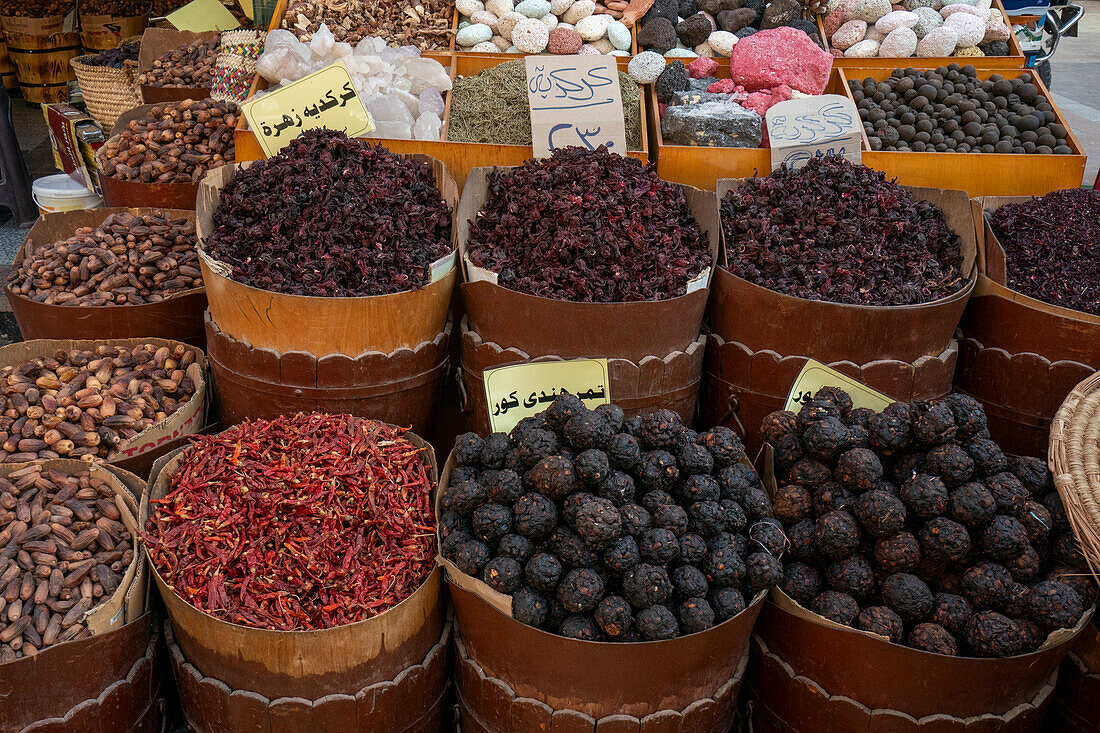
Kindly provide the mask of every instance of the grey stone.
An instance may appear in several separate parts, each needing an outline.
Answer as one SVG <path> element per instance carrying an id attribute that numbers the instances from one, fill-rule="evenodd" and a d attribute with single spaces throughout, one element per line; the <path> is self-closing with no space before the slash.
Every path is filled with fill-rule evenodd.
<path id="1" fill-rule="evenodd" d="M 761 119 L 759 115 L 728 99 L 723 101 L 712 101 L 699 104 L 668 107 L 661 124 L 664 141 L 670 144 L 717 147 L 737 147 L 750 148 L 759 147 L 761 139 Z"/>
<path id="2" fill-rule="evenodd" d="M 655 51 L 662 54 L 676 46 L 677 42 L 676 30 L 672 22 L 665 18 L 659 17 L 647 22 L 638 33 L 637 37 L 638 43 L 642 48 Z"/>
<path id="3" fill-rule="evenodd" d="M 693 90 L 674 91 L 667 103 L 670 106 L 700 104 L 706 102 L 724 102 L 729 100 L 729 95 L 721 93 L 700 92 Z"/>
<path id="4" fill-rule="evenodd" d="M 798 0 L 771 0 L 764 11 L 760 29 L 769 29 L 785 25 L 790 22 L 801 17 L 802 5 Z"/>
<path id="5" fill-rule="evenodd" d="M 675 60 L 669 62 L 665 68 L 658 77 L 654 84 L 654 90 L 659 100 L 664 101 L 671 99 L 674 93 L 690 89 L 689 77 L 683 61 Z"/>
<path id="6" fill-rule="evenodd" d="M 705 77 L 701 78 L 689 78 L 690 90 L 697 92 L 706 92 L 710 85 L 719 80 L 715 77 Z"/>

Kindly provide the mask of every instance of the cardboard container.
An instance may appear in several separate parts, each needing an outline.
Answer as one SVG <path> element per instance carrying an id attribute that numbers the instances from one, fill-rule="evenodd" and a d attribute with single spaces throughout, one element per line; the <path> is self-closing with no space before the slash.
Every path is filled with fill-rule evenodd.
<path id="1" fill-rule="evenodd" d="M 1010 33 L 1008 41 L 1009 52 L 1008 56 L 946 57 L 890 57 L 852 58 L 842 56 L 833 60 L 834 68 L 886 68 L 891 70 L 913 64 L 918 68 L 934 68 L 955 63 L 962 65 L 969 64 L 978 69 L 990 68 L 1003 69 L 1024 67 L 1026 59 L 1014 32 Z M 992 10 L 1000 13 L 1010 29 L 1015 20 L 1010 20 L 1001 0 L 993 0 Z M 819 15 L 816 19 L 821 37 L 827 41 L 826 50 L 831 48 L 825 33 L 822 21 L 824 15 Z"/>
<path id="2" fill-rule="evenodd" d="M 1005 204 L 1026 201 L 1029 197 L 988 197 L 972 202 L 981 233 L 980 271 L 975 292 L 962 318 L 963 341 L 957 387 L 984 403 L 993 437 L 1008 452 L 1039 456 L 1046 454 L 1051 422 L 1066 395 L 1078 384 L 1100 368 L 1100 316 L 1044 303 L 1015 291 L 1008 286 L 1005 253 L 990 226 L 987 216 Z"/>
<path id="3" fill-rule="evenodd" d="M 165 635 L 185 721 L 189 730 L 199 733 L 275 733 L 279 731 L 294 731 L 298 733 L 329 733 L 333 731 L 392 731 L 396 733 L 438 733 L 449 729 L 452 711 L 449 705 L 451 684 L 449 674 L 451 623 L 446 624 L 439 639 L 422 661 L 403 670 L 395 679 L 377 682 L 353 694 L 333 694 L 312 700 L 299 697 L 269 698 L 256 692 L 231 688 L 222 681 L 204 674 L 185 658 L 176 641 L 170 622 L 165 621 Z M 423 716 L 412 721 L 407 709 L 411 704 Z"/>
<path id="4" fill-rule="evenodd" d="M 169 450 L 185 443 L 188 435 L 198 432 L 205 426 L 207 391 L 205 377 L 206 358 L 202 350 L 191 346 L 187 347 L 196 351 L 196 361 L 186 372 L 196 386 L 195 393 L 185 406 L 166 419 L 151 426 L 129 440 L 121 442 L 117 454 L 107 462 L 139 475 L 146 475 L 156 458 Z M 18 342 L 0 348 L 0 368 L 19 364 L 33 358 L 52 356 L 58 350 L 92 350 L 104 343 L 132 347 L 144 344 L 174 348 L 178 342 L 155 338 L 130 338 L 129 339 L 87 340 L 46 339 Z"/>
<path id="5" fill-rule="evenodd" d="M 142 34 L 148 24 L 149 14 L 145 14 L 129 16 L 95 15 L 80 15 L 79 20 L 81 31 L 81 44 L 86 51 L 91 52 L 117 48 L 125 40 Z"/>
<path id="6" fill-rule="evenodd" d="M 651 149 L 655 150 L 658 172 L 663 180 L 682 183 L 708 190 L 713 190 L 720 179 L 747 178 L 757 175 L 766 176 L 772 171 L 770 148 L 731 148 L 679 145 L 666 143 L 662 135 L 657 96 L 652 85 L 647 85 L 648 129 L 652 138 Z M 839 73 L 834 69 L 831 73 L 824 93 L 845 95 Z M 729 78 L 729 58 L 716 58 L 720 68 L 714 73 L 717 78 Z M 692 59 L 681 59 L 687 63 Z"/>
<path id="7" fill-rule="evenodd" d="M 457 682 L 463 730 L 516 731 L 548 730 L 559 725 L 565 730 L 668 730 L 669 725 L 679 725 L 678 730 L 718 731 L 731 729 L 751 630 L 766 596 L 760 592 L 740 614 L 705 631 L 662 641 L 623 643 L 582 641 L 558 636 L 512 619 L 510 598 L 463 572 L 441 556 L 439 562 L 446 572 L 457 624 L 456 639 L 459 664 Z M 436 498 L 437 505 L 455 463 L 452 454 L 445 465 Z"/>
<path id="8" fill-rule="evenodd" d="M 142 35 L 136 78 L 152 68 L 154 62 L 160 55 L 199 40 L 206 40 L 220 37 L 220 33 L 216 31 L 197 33 L 169 28 L 150 27 L 146 29 Z M 139 87 L 142 100 L 146 104 L 181 101 L 187 99 L 203 99 L 210 96 L 211 87 L 193 86 L 157 86 L 141 83 Z"/>
<path id="9" fill-rule="evenodd" d="M 1048 720 L 1052 731 L 1078 731 L 1082 733 L 1100 733 L 1100 629 L 1094 620 L 1080 635 L 1061 666 Z"/>
<path id="10" fill-rule="evenodd" d="M 939 655 L 893 643 L 880 636 L 839 624 L 806 610 L 777 587 L 772 589 L 753 636 L 754 654 L 748 675 L 756 729 L 770 732 L 777 731 L 859 730 L 924 731 L 986 729 L 1007 733 L 1037 732 L 1054 687 L 1057 668 L 1090 620 L 1095 609 L 1090 609 L 1073 629 L 1058 630 L 1035 652 L 999 659 Z M 765 450 L 761 475 L 767 492 L 773 497 L 776 487 L 770 445 Z"/>
<path id="11" fill-rule="evenodd" d="M 0 711 L 0 730 L 51 733 L 87 733 L 92 730 L 140 733 L 157 733 L 163 726 L 162 678 L 159 670 L 161 637 L 152 627 L 153 614 L 149 612 L 116 630 L 49 648 L 28 659 L 21 659 L 0 666 L 0 687 L 13 692 Z"/>
<path id="12" fill-rule="evenodd" d="M 621 407 L 628 416 L 663 408 L 678 412 L 686 425 L 693 424 L 696 413 L 697 401 L 704 360 L 705 335 L 700 335 L 684 350 L 663 355 L 649 355 L 637 362 L 616 358 L 607 359 L 612 402 Z M 471 330 L 464 318 L 461 336 L 463 402 L 461 406 L 469 429 L 483 435 L 490 432 L 489 415 L 482 373 L 487 369 L 507 364 L 564 360 L 568 358 L 555 354 L 533 356 L 521 350 L 503 347 L 496 343 L 484 341 L 479 334 Z"/>
<path id="13" fill-rule="evenodd" d="M 935 301 L 914 306 L 860 306 L 810 300 L 782 294 L 749 282 L 720 267 L 715 274 L 710 322 L 711 331 L 726 341 L 736 341 L 755 351 L 769 349 L 781 355 L 804 355 L 824 362 L 845 361 L 862 364 L 882 359 L 914 362 L 921 357 L 938 355 L 948 347 L 976 280 L 977 239 L 973 217 L 966 195 L 959 191 L 906 187 L 915 200 L 930 201 L 943 211 L 947 224 L 961 239 L 961 271 L 969 280 L 959 291 Z M 739 189 L 742 181 L 725 179 L 718 182 L 716 192 L 719 210 L 727 191 Z M 735 242 L 724 242 L 726 248 L 736 246 Z"/>
<path id="14" fill-rule="evenodd" d="M 268 349 L 255 348 L 222 332 L 207 313 L 205 322 L 216 405 L 221 425 L 234 425 L 248 419 L 272 419 L 281 415 L 313 411 L 351 414 L 412 428 L 418 434 L 427 434 L 433 428 L 433 417 L 448 368 L 451 321 L 433 340 L 424 342 L 413 349 L 399 349 L 391 353 L 367 352 L 354 356 L 335 354 L 320 358 L 302 351 L 282 353 Z"/>
<path id="15" fill-rule="evenodd" d="M 248 627 L 223 621 L 193 607 L 166 584 L 156 567 L 150 562 L 151 573 L 168 612 L 177 644 L 184 658 L 204 675 L 212 676 L 234 690 L 244 690 L 269 698 L 302 698 L 307 701 L 329 696 L 353 696 L 373 685 L 398 679 L 401 672 L 424 661 L 441 637 L 445 620 L 441 568 L 435 568 L 415 592 L 397 605 L 374 617 L 360 622 L 323 630 L 284 632 Z M 140 521 L 144 527 L 150 515 L 150 501 L 166 496 L 172 476 L 182 462 L 182 449 L 162 457 L 153 468 L 148 491 L 142 501 Z M 436 699 L 410 697 L 401 680 L 392 691 L 401 702 L 400 720 L 378 730 L 403 730 L 428 712 Z M 407 439 L 426 453 L 433 485 L 438 475 L 433 449 L 416 434 L 405 433 Z"/>
<path id="16" fill-rule="evenodd" d="M 205 288 L 198 288 L 173 295 L 160 302 L 141 305 L 79 306 L 54 305 L 37 302 L 15 291 L 9 285 L 4 289 L 24 339 L 56 339 L 69 338 L 104 339 L 150 337 L 169 339 L 204 346 L 205 334 L 202 328 L 202 314 L 206 306 Z M 134 214 L 150 213 L 148 209 L 124 209 L 116 208 L 61 212 L 42 216 L 32 227 L 15 258 L 16 263 L 21 263 L 29 251 L 40 245 L 66 240 L 80 227 L 96 227 L 112 214 L 128 211 Z M 195 211 L 166 210 L 169 217 L 194 220 Z"/>
<path id="17" fill-rule="evenodd" d="M 743 344 L 725 340 L 712 332 L 708 340 L 700 400 L 702 425 L 726 425 L 743 438 L 750 455 L 754 455 L 762 444 L 759 427 L 764 417 L 774 411 L 783 409 L 790 388 L 807 361 L 805 355 L 783 355 L 769 349 L 754 351 Z M 914 362 L 886 359 L 877 359 L 861 364 L 846 360 L 827 362 L 829 366 L 896 400 L 905 402 L 943 397 L 950 393 L 959 351 L 958 343 L 952 340 L 944 351 L 934 356 L 921 356 Z"/>
<path id="18" fill-rule="evenodd" d="M 1035 72 L 1016 68 L 978 68 L 976 77 L 984 80 L 996 73 L 1011 79 L 1028 72 L 1044 98 L 1051 104 L 1059 123 L 1067 127 L 1069 147 L 1073 150 L 1073 155 L 1061 155 L 871 151 L 864 131 L 862 162 L 907 186 L 928 186 L 962 190 L 971 196 L 1000 196 L 1041 195 L 1057 189 L 1081 186 L 1085 164 L 1085 153 L 1047 89 Z M 890 76 L 894 68 L 864 68 L 840 68 L 843 93 L 851 97 L 848 80 L 860 82 L 868 77 L 881 81 Z M 916 63 L 923 60 L 913 59 L 909 66 L 925 69 L 936 68 L 939 64 Z"/>
<path id="19" fill-rule="evenodd" d="M 47 730 L 32 727 L 37 721 L 64 717 L 77 707 L 81 713 L 61 727 L 48 729 L 75 733 L 80 730 L 152 730 L 149 714 L 154 704 L 152 651 L 155 638 L 151 638 L 151 614 L 147 612 L 147 578 L 144 557 L 137 534 L 136 520 L 138 505 L 136 498 L 115 473 L 105 467 L 78 460 L 56 459 L 42 462 L 43 468 L 69 475 L 90 471 L 114 490 L 117 504 L 129 529 L 134 558 L 113 594 L 84 617 L 92 636 L 46 648 L 35 655 L 0 664 L 0 690 L 9 690 L 8 699 L 0 709 L 0 731 Z M 0 476 L 4 477 L 26 468 L 28 464 L 0 464 Z M 89 666 L 84 662 L 95 658 L 96 664 Z"/>
<path id="20" fill-rule="evenodd" d="M 530 295 L 496 285 L 494 273 L 467 262 L 467 246 L 471 220 L 476 219 L 488 196 L 488 167 L 471 170 L 458 210 L 458 247 L 465 274 L 462 290 L 471 329 L 486 341 L 521 350 L 534 357 L 552 354 L 565 358 L 604 357 L 639 361 L 648 356 L 686 350 L 698 338 L 708 295 L 707 286 L 668 300 L 621 303 L 579 303 Z M 681 184 L 689 207 L 702 230 L 709 236 L 713 271 L 718 249 L 720 224 L 714 198 L 710 193 Z"/>
<path id="21" fill-rule="evenodd" d="M 150 183 L 117 179 L 106 175 L 99 176 L 105 207 L 136 207 L 182 209 L 194 210 L 199 188 L 199 183 Z M 111 131 L 109 141 L 123 132 L 131 121 L 144 118 L 155 105 L 145 104 L 124 112 L 119 115 Z M 96 156 L 102 170 L 103 147 Z"/>
<path id="22" fill-rule="evenodd" d="M 49 35 L 23 34 L 8 26 L 4 34 L 9 56 L 16 68 L 16 74 L 25 102 L 43 104 L 69 101 L 68 82 L 76 79 L 69 61 L 81 54 L 79 36 L 76 32 L 59 32 Z"/>
<path id="23" fill-rule="evenodd" d="M 302 351 L 321 357 L 333 354 L 357 355 L 365 351 L 391 352 L 398 349 L 412 349 L 435 338 L 445 327 L 451 295 L 458 270 L 456 266 L 437 280 L 421 288 L 386 295 L 355 297 L 324 297 L 289 295 L 255 288 L 231 279 L 231 266 L 214 259 L 204 251 L 205 242 L 213 231 L 213 214 L 220 204 L 220 191 L 248 162 L 212 170 L 202 181 L 199 194 L 197 224 L 200 246 L 200 258 L 213 320 L 224 333 L 254 346 L 281 352 Z M 455 229 L 454 214 L 458 204 L 457 187 L 443 162 L 421 155 L 411 155 L 413 159 L 430 164 L 436 184 L 452 213 L 452 243 Z M 323 328 L 304 328 L 307 323 L 322 324 Z"/>
<path id="24" fill-rule="evenodd" d="M 534 155 L 530 146 L 471 143 L 447 141 L 447 124 L 450 117 L 451 94 L 446 92 L 441 141 L 425 141 L 385 138 L 368 138 L 374 143 L 382 145 L 392 152 L 400 154 L 425 154 L 443 162 L 454 177 L 460 191 L 464 188 L 466 180 L 472 170 L 479 167 L 519 165 Z M 449 69 L 452 80 L 460 76 L 475 75 L 483 70 L 520 57 L 502 54 L 472 54 L 427 52 L 423 56 L 437 60 Z M 266 158 L 242 115 L 236 131 L 236 155 L 239 162 Z M 650 146 L 644 91 L 641 100 L 641 150 L 627 152 L 629 156 L 647 162 L 655 159 L 656 155 Z M 257 75 L 250 93 L 267 88 L 267 81 Z M 620 59 L 618 67 L 625 72 L 627 59 Z"/>

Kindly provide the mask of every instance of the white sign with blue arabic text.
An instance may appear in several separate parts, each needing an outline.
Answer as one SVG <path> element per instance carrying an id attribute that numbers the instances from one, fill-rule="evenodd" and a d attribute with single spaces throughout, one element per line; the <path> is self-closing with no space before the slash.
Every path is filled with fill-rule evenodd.
<path id="1" fill-rule="evenodd" d="M 834 93 L 780 102 L 767 110 L 766 121 L 771 151 L 772 170 L 784 164 L 793 168 L 801 167 L 816 155 L 839 154 L 855 163 L 861 163 L 862 124 L 853 101 Z"/>
<path id="2" fill-rule="evenodd" d="M 621 92 L 615 57 L 588 55 L 526 56 L 526 74 L 534 157 L 549 157 L 555 148 L 573 146 L 594 150 L 603 144 L 611 152 L 626 156 L 627 150 Z"/>

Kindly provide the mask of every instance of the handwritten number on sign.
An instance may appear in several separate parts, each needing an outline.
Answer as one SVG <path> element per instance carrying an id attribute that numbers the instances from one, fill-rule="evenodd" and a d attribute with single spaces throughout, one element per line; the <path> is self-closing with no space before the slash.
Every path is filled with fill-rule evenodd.
<path id="1" fill-rule="evenodd" d="M 593 151 L 602 145 L 616 151 L 625 148 L 624 130 L 614 122 L 621 119 L 621 94 L 618 87 L 617 66 L 605 59 L 554 59 L 546 60 L 529 57 L 527 69 L 527 92 L 532 116 L 533 136 L 540 143 L 545 141 L 545 149 L 550 152 L 560 147 L 580 146 Z"/>

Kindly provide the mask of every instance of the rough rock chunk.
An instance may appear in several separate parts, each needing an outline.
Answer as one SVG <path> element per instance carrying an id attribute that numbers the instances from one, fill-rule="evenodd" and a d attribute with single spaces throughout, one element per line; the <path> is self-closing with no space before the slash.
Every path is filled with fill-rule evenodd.
<path id="1" fill-rule="evenodd" d="M 820 94 L 824 91 L 832 66 L 832 56 L 824 51 L 803 32 L 789 26 L 761 31 L 741 40 L 734 46 L 730 59 L 730 77 L 738 80 L 749 91 L 768 89 L 784 84 L 805 94 Z"/>
<path id="2" fill-rule="evenodd" d="M 761 139 L 761 119 L 759 115 L 730 100 L 726 101 L 669 107 L 662 122 L 662 132 L 665 142 L 672 144 L 721 147 L 758 147 Z"/>

